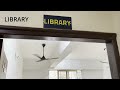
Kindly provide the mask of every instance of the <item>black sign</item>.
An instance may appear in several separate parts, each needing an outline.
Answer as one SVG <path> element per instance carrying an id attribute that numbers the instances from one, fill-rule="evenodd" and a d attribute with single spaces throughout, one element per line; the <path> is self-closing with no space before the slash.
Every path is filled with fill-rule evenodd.
<path id="1" fill-rule="evenodd" d="M 44 15 L 44 21 L 43 22 L 44 28 L 52 28 L 65 29 L 72 29 L 72 24 L 71 17 L 55 16 L 49 15 Z"/>

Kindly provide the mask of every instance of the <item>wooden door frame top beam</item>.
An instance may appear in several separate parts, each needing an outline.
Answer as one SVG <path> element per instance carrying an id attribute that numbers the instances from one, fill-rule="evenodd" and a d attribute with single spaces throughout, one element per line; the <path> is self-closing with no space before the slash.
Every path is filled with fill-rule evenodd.
<path id="1" fill-rule="evenodd" d="M 14 26 L 10 26 L 0 25 L 0 31 L 1 35 L 25 35 L 40 36 L 55 37 L 60 37 L 77 38 L 96 39 L 109 40 L 115 38 L 116 38 L 116 33 L 107 33 L 99 32 L 85 31 L 79 30 L 81 31 L 76 30 L 72 30 L 58 29 L 54 29 L 40 28 L 26 27 Z"/>

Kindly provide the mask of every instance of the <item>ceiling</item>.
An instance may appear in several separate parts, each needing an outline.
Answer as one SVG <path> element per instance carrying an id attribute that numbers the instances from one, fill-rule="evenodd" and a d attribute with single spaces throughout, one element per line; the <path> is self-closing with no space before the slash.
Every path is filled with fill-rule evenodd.
<path id="1" fill-rule="evenodd" d="M 107 47 L 106 46 L 104 43 L 93 43 L 77 42 L 61 41 L 53 41 L 37 40 L 19 40 L 19 45 L 24 61 L 24 69 L 39 69 L 48 68 L 57 61 L 59 61 L 57 65 L 59 66 L 56 68 L 63 68 L 63 64 L 64 66 L 67 65 L 70 69 L 70 65 L 74 64 L 72 63 L 77 63 L 73 65 L 75 69 L 78 65 L 79 69 L 80 63 L 87 64 L 85 65 L 88 66 L 95 66 L 92 64 L 94 61 L 94 64 L 97 63 L 99 64 L 99 61 L 107 61 L 107 54 L 106 50 L 103 49 Z M 54 60 L 39 62 L 35 62 L 40 59 L 36 57 L 32 54 L 39 54 L 41 57 L 43 52 L 42 49 L 42 44 L 44 43 L 46 44 L 45 51 L 45 57 L 48 58 L 52 58 L 57 57 L 61 58 L 61 60 L 57 59 L 58 60 Z M 96 69 L 96 67 L 100 68 L 102 66 L 100 65 L 96 66 L 95 67 Z M 90 65 L 86 65 L 91 63 L 91 65 Z M 68 47 L 68 51 L 67 49 Z M 66 61 L 66 65 L 65 63 Z"/>

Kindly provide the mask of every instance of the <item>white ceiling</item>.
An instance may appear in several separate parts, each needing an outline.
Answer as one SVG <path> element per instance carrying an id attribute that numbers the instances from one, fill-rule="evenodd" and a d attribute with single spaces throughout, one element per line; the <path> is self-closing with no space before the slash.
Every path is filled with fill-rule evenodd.
<path id="1" fill-rule="evenodd" d="M 21 51 L 24 61 L 24 69 L 39 69 L 51 67 L 49 66 L 56 61 L 55 60 L 39 62 L 39 63 L 35 61 L 39 60 L 38 58 L 31 54 L 40 54 L 38 55 L 42 56 L 42 44 L 45 43 L 46 45 L 45 50 L 45 54 L 46 58 L 60 57 L 61 55 L 69 44 L 70 42 L 66 41 L 68 42 L 62 41 L 53 41 L 37 40 L 19 40 L 19 45 L 21 49 Z M 73 64 L 72 63 L 78 63 L 80 65 L 79 63 L 82 62 L 80 63 L 86 64 L 86 66 L 90 66 L 92 68 L 91 66 L 95 66 L 91 64 L 91 65 L 87 65 L 88 64 L 87 62 L 88 60 L 89 64 L 91 63 L 89 62 L 94 63 L 99 63 L 99 61 L 107 61 L 107 54 L 106 50 L 103 49 L 107 47 L 106 46 L 104 43 L 93 43 L 77 42 L 71 42 L 72 44 L 72 50 L 63 60 L 62 59 L 60 64 L 58 64 L 58 68 L 63 68 L 63 65 L 66 66 L 64 65 L 71 67 L 69 66 Z M 74 64 L 74 68 L 78 66 L 77 64 Z M 101 65 L 98 65 L 98 67 L 99 69 Z M 70 63 L 70 60 L 71 62 L 72 60 L 71 64 L 67 64 Z M 66 65 L 65 63 L 66 61 Z M 60 67 L 61 65 L 62 67 Z M 97 62 L 96 61 L 97 59 Z"/>
<path id="2" fill-rule="evenodd" d="M 73 43 L 73 47 L 72 51 L 65 59 L 69 60 L 70 58 L 70 60 L 74 59 L 75 60 L 80 59 L 93 60 L 91 59 L 96 60 L 106 60 L 107 55 L 107 51 L 103 49 L 106 48 L 106 44 L 104 43 L 93 43 L 79 42 L 71 42 Z"/>
<path id="3" fill-rule="evenodd" d="M 60 42 L 54 42 L 54 43 L 49 41 L 39 40 L 21 40 L 20 39 L 19 44 L 21 48 L 22 54 L 24 59 L 38 59 L 34 56 L 33 55 L 33 54 L 37 54 L 41 56 L 43 55 L 43 49 L 42 44 L 45 43 L 46 44 L 45 51 L 46 52 L 44 52 L 46 57 L 49 58 L 53 55 L 53 57 L 56 56 L 54 57 L 58 56 L 59 53 L 58 52 L 57 46 L 58 47 Z"/>

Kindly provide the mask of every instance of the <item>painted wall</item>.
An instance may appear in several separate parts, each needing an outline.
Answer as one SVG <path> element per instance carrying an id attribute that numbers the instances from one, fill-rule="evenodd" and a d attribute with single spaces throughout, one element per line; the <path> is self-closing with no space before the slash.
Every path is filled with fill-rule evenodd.
<path id="1" fill-rule="evenodd" d="M 0 58 L 0 80 L 2 77 L 2 58 Z M 2 54 L 3 49 L 2 47 L 1 56 Z"/>
<path id="2" fill-rule="evenodd" d="M 6 76 L 6 79 L 21 79 L 22 78 L 23 66 L 23 62 L 22 64 L 23 60 L 20 52 L 20 49 L 17 44 L 19 43 L 15 40 L 13 39 L 5 39 L 3 40 L 4 50 L 6 55 L 7 61 L 8 59 L 8 64 Z"/>
<path id="3" fill-rule="evenodd" d="M 41 70 L 24 70 L 23 73 L 23 79 L 49 79 L 49 72 L 47 67 L 47 69 L 45 68 Z"/>
<path id="4" fill-rule="evenodd" d="M 7 64 L 7 60 L 4 52 L 4 47 L 2 46 L 1 56 L 0 61 L 0 79 L 5 79 L 6 77 L 6 70 L 5 68 L 3 73 L 3 67 L 2 69 L 3 65 L 3 62 L 6 62 Z"/>
<path id="5" fill-rule="evenodd" d="M 82 78 L 83 79 L 103 79 L 103 71 L 101 70 L 83 70 L 82 72 L 81 70 Z"/>
<path id="6" fill-rule="evenodd" d="M 50 66 L 50 62 L 49 61 L 39 62 L 34 61 L 37 59 L 26 59 L 22 58 L 24 59 L 23 62 L 23 79 L 44 79 L 48 78 L 49 72 L 50 71 L 48 71 Z"/>
<path id="7" fill-rule="evenodd" d="M 112 20 L 111 18 L 112 16 L 110 12 L 104 11 L 100 12 L 96 11 L 28 11 L 30 12 L 26 11 L 2 11 L 1 10 L 0 15 L 1 20 L 0 25 L 7 25 L 20 26 L 35 27 L 39 27 L 43 28 L 43 15 L 50 15 L 67 16 L 72 17 L 72 20 L 73 30 L 82 30 L 91 31 L 108 32 L 112 32 L 113 30 L 112 24 Z M 4 19 L 6 17 L 10 16 L 8 17 L 13 16 L 19 17 L 20 15 L 21 17 L 24 16 L 29 17 L 29 18 L 28 22 L 20 22 L 16 23 L 10 22 L 5 22 Z"/>
<path id="8" fill-rule="evenodd" d="M 120 50 L 120 12 L 116 12 L 118 11 L 114 12 L 113 12 L 112 16 L 113 14 L 113 19 L 112 17 L 113 21 L 114 32 L 117 33 L 117 40 L 119 48 L 119 52 Z"/>

